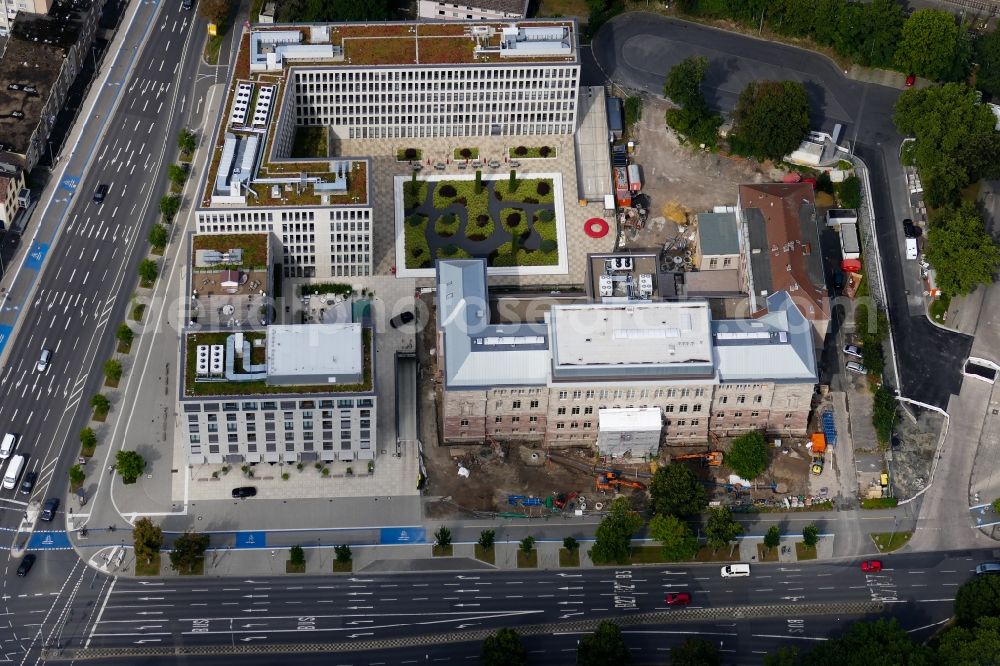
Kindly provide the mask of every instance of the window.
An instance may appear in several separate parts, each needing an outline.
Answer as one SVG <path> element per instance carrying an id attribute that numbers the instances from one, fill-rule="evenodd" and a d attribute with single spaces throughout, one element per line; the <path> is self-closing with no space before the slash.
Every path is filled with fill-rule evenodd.
<path id="1" fill-rule="evenodd" d="M 519 423 L 520 419 L 520 417 L 518 416 L 515 416 L 511 417 L 511 422 L 514 423 Z"/>
<path id="2" fill-rule="evenodd" d="M 582 391 L 578 390 L 574 390 L 573 393 L 573 399 L 575 400 L 579 400 L 582 396 Z"/>
<path id="3" fill-rule="evenodd" d="M 674 405 L 670 404 L 669 404 L 665 406 L 665 412 L 668 413 L 672 413 L 674 410 Z"/>
<path id="4" fill-rule="evenodd" d="M 583 424 L 583 428 L 588 429 L 592 427 L 592 422 L 588 421 L 584 421 Z"/>
<path id="5" fill-rule="evenodd" d="M 725 257 L 723 261 L 723 267 L 726 268 L 730 267 L 732 262 L 732 258 L 728 257 Z"/>
<path id="6" fill-rule="evenodd" d="M 238 436 L 235 434 L 230 434 L 226 436 L 229 443 L 237 443 L 238 441 Z"/>
<path id="7" fill-rule="evenodd" d="M 566 408 L 564 407 L 559 407 L 557 410 L 557 414 L 560 415 L 565 415 L 566 413 Z"/>
<path id="8" fill-rule="evenodd" d="M 745 404 L 746 400 L 746 395 L 738 395 L 737 398 L 737 403 L 740 404 Z"/>
<path id="9" fill-rule="evenodd" d="M 692 419 L 690 423 L 691 426 L 698 426 L 700 421 L 699 419 Z"/>
<path id="10" fill-rule="evenodd" d="M 561 422 L 560 422 L 556 424 L 556 428 L 561 430 L 565 428 L 565 423 Z"/>
<path id="11" fill-rule="evenodd" d="M 737 418 L 741 418 L 743 415 L 742 411 L 736 411 L 738 412 L 734 412 L 734 417 Z"/>
<path id="12" fill-rule="evenodd" d="M 697 388 L 699 389 L 695 389 L 694 396 L 697 397 L 704 397 L 705 393 L 705 389 L 703 388 Z"/>
<path id="13" fill-rule="evenodd" d="M 717 412 L 716 414 L 716 418 L 724 418 L 725 414 L 725 412 Z"/>
<path id="14" fill-rule="evenodd" d="M 702 408 L 702 404 L 694 404 L 692 407 L 692 412 L 700 412 Z"/>
<path id="15" fill-rule="evenodd" d="M 728 401 L 728 396 L 721 396 L 719 401 L 721 405 L 722 404 L 726 404 Z"/>
<path id="16" fill-rule="evenodd" d="M 588 406 L 584 408 L 584 414 L 589 415 L 593 413 L 593 408 L 592 406 Z"/>
<path id="17" fill-rule="evenodd" d="M 538 417 L 536 416 L 530 416 L 529 418 L 529 422 L 534 423 L 535 423 L 538 421 Z"/>
<path id="18" fill-rule="evenodd" d="M 716 258 L 712 258 L 709 262 L 709 269 L 716 269 L 718 266 L 718 259 Z"/>
<path id="19" fill-rule="evenodd" d="M 465 427 L 469 426 L 469 420 L 467 419 L 461 419 L 460 424 L 461 426 Z"/>
<path id="20" fill-rule="evenodd" d="M 686 421 L 682 419 L 676 421 L 676 425 L 680 427 L 686 425 Z"/>
<path id="21" fill-rule="evenodd" d="M 502 423 L 502 416 L 496 416 L 495 419 L 495 423 Z"/>
<path id="22" fill-rule="evenodd" d="M 575 421 L 572 421 L 570 425 L 571 429 L 576 429 L 579 427 L 579 423 Z"/>
<path id="23" fill-rule="evenodd" d="M 791 419 L 793 415 L 791 414 L 793 413 L 786 413 L 784 418 L 787 420 Z"/>
<path id="24" fill-rule="evenodd" d="M 678 411 L 681 413 L 686 413 L 688 410 L 688 405 L 686 404 L 681 404 Z"/>
<path id="25" fill-rule="evenodd" d="M 760 412 L 756 410 L 752 410 L 754 411 L 751 411 L 751 417 L 758 417 L 760 413 Z"/>
<path id="26" fill-rule="evenodd" d="M 568 392 L 566 391 L 560 391 L 558 395 L 560 400 L 566 400 L 568 396 Z"/>
<path id="27" fill-rule="evenodd" d="M 533 409 L 539 407 L 539 400 L 531 400 L 529 404 L 529 407 Z"/>
<path id="28" fill-rule="evenodd" d="M 521 401 L 519 400 L 514 400 L 512 403 L 512 408 L 515 409 L 520 409 L 521 407 Z"/>
<path id="29" fill-rule="evenodd" d="M 594 399 L 595 395 L 595 391 L 593 390 L 587 390 L 585 395 L 586 399 L 590 400 Z"/>
<path id="30" fill-rule="evenodd" d="M 753 400 L 754 404 L 761 404 L 762 402 L 762 396 L 760 395 L 756 395 Z"/>
<path id="31" fill-rule="evenodd" d="M 578 406 L 574 406 L 571 410 L 571 414 L 575 415 L 579 415 L 580 413 L 580 407 Z"/>

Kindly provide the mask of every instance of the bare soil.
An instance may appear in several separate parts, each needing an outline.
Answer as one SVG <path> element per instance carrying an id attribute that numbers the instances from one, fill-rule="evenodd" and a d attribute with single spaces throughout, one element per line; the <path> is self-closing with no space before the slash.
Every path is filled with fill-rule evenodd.
<path id="1" fill-rule="evenodd" d="M 900 441 L 899 448 L 891 451 L 891 459 L 888 464 L 892 474 L 893 489 L 896 497 L 903 499 L 911 498 L 926 485 L 943 424 L 943 417 L 935 412 L 914 407 L 908 407 L 916 417 L 915 422 L 907 413 L 902 413 L 896 431 Z"/>

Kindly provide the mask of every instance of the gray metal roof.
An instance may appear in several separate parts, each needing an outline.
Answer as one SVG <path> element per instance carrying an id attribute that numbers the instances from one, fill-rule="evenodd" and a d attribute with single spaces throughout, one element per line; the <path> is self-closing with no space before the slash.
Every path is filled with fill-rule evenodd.
<path id="1" fill-rule="evenodd" d="M 740 251 L 737 218 L 734 212 L 724 213 L 702 213 L 697 215 L 700 250 L 702 255 L 738 255 Z"/>
<path id="2" fill-rule="evenodd" d="M 580 87 L 579 97 L 578 126 L 574 143 L 577 165 L 578 196 L 589 201 L 603 201 L 604 197 L 614 192 L 611 179 L 611 165 L 604 88 L 600 86 Z"/>
<path id="3" fill-rule="evenodd" d="M 363 345 L 361 324 L 321 324 L 278 326 L 269 326 L 267 334 L 267 383 L 272 384 L 308 385 L 313 384 L 360 384 L 363 377 Z"/>

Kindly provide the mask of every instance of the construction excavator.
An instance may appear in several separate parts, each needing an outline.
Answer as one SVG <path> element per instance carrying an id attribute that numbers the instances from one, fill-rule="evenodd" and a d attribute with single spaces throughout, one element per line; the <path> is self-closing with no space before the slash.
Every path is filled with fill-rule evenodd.
<path id="1" fill-rule="evenodd" d="M 595 478 L 596 490 L 604 492 L 619 492 L 623 487 L 636 489 L 645 490 L 646 485 L 638 481 L 621 477 L 621 472 L 614 470 L 605 473 L 598 474 Z"/>
<path id="2" fill-rule="evenodd" d="M 672 461 L 691 460 L 700 459 L 706 461 L 709 466 L 720 466 L 723 462 L 723 454 L 719 451 L 713 451 L 711 452 L 687 454 L 673 457 Z"/>

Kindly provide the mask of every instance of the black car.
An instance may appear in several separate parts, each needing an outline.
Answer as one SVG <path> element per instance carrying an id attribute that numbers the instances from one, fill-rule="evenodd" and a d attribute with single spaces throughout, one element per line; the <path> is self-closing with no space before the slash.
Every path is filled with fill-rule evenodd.
<path id="1" fill-rule="evenodd" d="M 28 553 L 23 558 L 16 571 L 16 575 L 20 577 L 25 577 L 31 569 L 36 559 L 36 555 L 32 553 Z"/>
<path id="2" fill-rule="evenodd" d="M 232 490 L 232 497 L 239 499 L 247 498 L 256 496 L 257 492 L 256 487 L 252 486 L 247 486 L 243 487 L 237 487 Z"/>
<path id="3" fill-rule="evenodd" d="M 397 328 L 406 324 L 413 322 L 415 318 L 414 314 L 410 311 L 406 311 L 390 319 L 390 324 L 393 328 Z"/>
<path id="4" fill-rule="evenodd" d="M 46 522 L 51 522 L 54 518 L 61 501 L 57 498 L 49 498 L 44 504 L 40 519 Z"/>
<path id="5" fill-rule="evenodd" d="M 102 203 L 106 197 L 110 187 L 106 184 L 100 184 L 97 188 L 94 195 L 93 200 L 96 203 Z"/>
<path id="6" fill-rule="evenodd" d="M 918 238 L 922 235 L 921 229 L 914 224 L 911 219 L 903 219 L 904 234 L 906 238 Z"/>
<path id="7" fill-rule="evenodd" d="M 31 471 L 26 473 L 24 478 L 20 487 L 20 494 L 30 494 L 34 487 L 38 477 L 37 472 Z"/>

